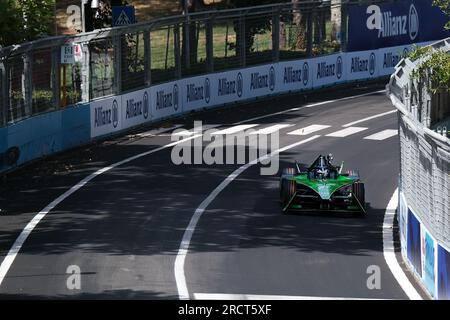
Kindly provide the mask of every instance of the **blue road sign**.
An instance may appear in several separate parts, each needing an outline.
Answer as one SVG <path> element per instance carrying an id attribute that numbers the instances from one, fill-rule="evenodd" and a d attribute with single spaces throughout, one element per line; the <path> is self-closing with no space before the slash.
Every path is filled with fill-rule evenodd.
<path id="1" fill-rule="evenodd" d="M 113 6 L 112 9 L 112 25 L 113 27 L 118 26 L 123 26 L 136 23 L 135 22 L 135 10 L 134 6 Z"/>

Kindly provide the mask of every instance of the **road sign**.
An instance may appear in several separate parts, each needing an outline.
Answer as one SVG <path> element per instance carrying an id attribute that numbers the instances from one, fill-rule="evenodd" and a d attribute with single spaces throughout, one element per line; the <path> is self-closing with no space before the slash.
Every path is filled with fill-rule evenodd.
<path id="1" fill-rule="evenodd" d="M 82 54 L 81 45 L 79 44 L 66 44 L 62 46 L 61 47 L 61 64 L 73 64 L 77 62 L 81 61 Z"/>
<path id="2" fill-rule="evenodd" d="M 135 22 L 135 10 L 134 6 L 113 6 L 112 9 L 112 26 L 123 26 L 136 23 Z"/>

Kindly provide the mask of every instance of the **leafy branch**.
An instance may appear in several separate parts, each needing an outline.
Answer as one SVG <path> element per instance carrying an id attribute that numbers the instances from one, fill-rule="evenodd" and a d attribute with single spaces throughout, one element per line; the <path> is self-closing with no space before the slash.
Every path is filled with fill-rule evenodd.
<path id="1" fill-rule="evenodd" d="M 418 67 L 412 71 L 412 77 L 418 81 L 426 83 L 428 88 L 433 95 L 440 91 L 450 92 L 450 54 L 440 50 L 432 52 L 430 47 L 421 48 L 416 46 L 408 56 L 413 61 L 423 58 L 423 61 L 419 63 Z"/>

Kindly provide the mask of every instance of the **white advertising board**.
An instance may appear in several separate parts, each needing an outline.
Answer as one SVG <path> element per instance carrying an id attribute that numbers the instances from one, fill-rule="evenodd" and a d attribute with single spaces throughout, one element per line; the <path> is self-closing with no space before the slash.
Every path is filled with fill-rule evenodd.
<path id="1" fill-rule="evenodd" d="M 276 76 L 278 92 L 284 92 L 304 90 L 312 88 L 312 82 L 311 59 L 307 59 L 305 60 L 296 60 L 278 63 L 276 69 Z"/>
<path id="2" fill-rule="evenodd" d="M 377 59 L 377 55 L 375 50 L 373 51 L 368 51 L 350 52 L 346 53 L 344 67 L 345 65 L 346 80 L 353 80 L 370 79 L 378 77 Z"/>
<path id="3" fill-rule="evenodd" d="M 316 58 L 314 58 L 311 63 L 312 65 L 312 72 L 313 88 L 319 88 L 319 87 L 331 85 L 342 82 L 346 80 L 345 67 L 344 65 L 345 61 L 345 53 L 340 53 Z"/>
<path id="4" fill-rule="evenodd" d="M 121 97 L 114 96 L 109 98 L 98 100 L 92 101 L 90 104 L 91 137 L 95 137 L 113 133 L 122 130 L 121 101 Z"/>
<path id="5" fill-rule="evenodd" d="M 153 119 L 157 119 L 164 118 L 178 114 L 182 113 L 183 109 L 181 97 L 181 81 L 174 81 L 168 83 L 157 85 L 150 88 L 151 106 L 151 114 L 153 115 Z"/>
<path id="6" fill-rule="evenodd" d="M 148 121 L 152 120 L 152 115 L 150 105 L 150 88 L 141 90 L 122 95 L 121 97 L 121 101 L 122 129 L 131 127 L 142 124 Z"/>
<path id="7" fill-rule="evenodd" d="M 180 80 L 181 92 L 181 98 L 184 112 L 189 111 L 207 107 L 214 104 L 214 99 L 213 94 L 217 91 L 215 78 L 217 77 L 217 74 L 211 74 L 203 76 L 196 77 Z"/>

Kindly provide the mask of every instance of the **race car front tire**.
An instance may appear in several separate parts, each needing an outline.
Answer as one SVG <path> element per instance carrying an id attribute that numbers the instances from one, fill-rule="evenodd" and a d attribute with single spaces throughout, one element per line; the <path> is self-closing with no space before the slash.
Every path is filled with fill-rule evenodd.
<path id="1" fill-rule="evenodd" d="M 353 184 L 353 193 L 358 202 L 361 207 L 361 211 L 358 213 L 361 215 L 365 215 L 366 211 L 365 194 L 365 190 L 364 183 L 363 183 L 359 181 Z"/>
<path id="2" fill-rule="evenodd" d="M 296 184 L 295 180 L 282 179 L 281 184 L 280 197 L 281 195 L 281 205 L 284 213 L 288 211 L 287 205 L 288 207 L 289 203 L 292 199 L 296 192 Z"/>

